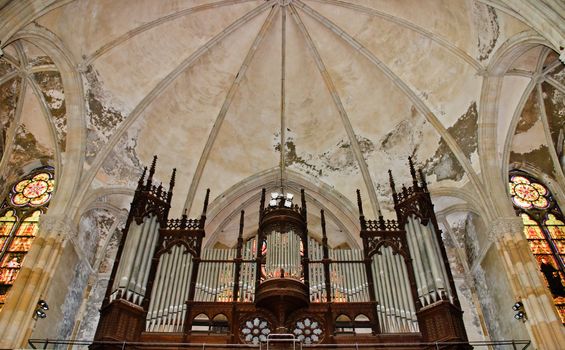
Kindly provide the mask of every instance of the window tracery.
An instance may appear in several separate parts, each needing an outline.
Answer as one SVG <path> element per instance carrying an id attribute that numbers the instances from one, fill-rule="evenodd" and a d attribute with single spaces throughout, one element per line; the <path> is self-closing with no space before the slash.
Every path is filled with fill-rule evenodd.
<path id="1" fill-rule="evenodd" d="M 46 211 L 55 187 L 52 167 L 45 167 L 36 170 L 12 186 L 10 192 L 0 208 L 0 311 L 4 304 L 8 293 L 15 281 L 27 253 L 30 249 L 34 239 L 38 232 L 40 215 Z"/>
<path id="2" fill-rule="evenodd" d="M 526 174 L 516 172 L 510 175 L 509 188 L 512 201 L 517 212 L 521 216 L 524 226 L 524 234 L 529 243 L 530 249 L 536 260 L 539 268 L 544 277 L 546 285 L 552 294 L 555 305 L 563 323 L 565 324 L 565 227 L 563 215 L 551 193 L 545 186 Z"/>

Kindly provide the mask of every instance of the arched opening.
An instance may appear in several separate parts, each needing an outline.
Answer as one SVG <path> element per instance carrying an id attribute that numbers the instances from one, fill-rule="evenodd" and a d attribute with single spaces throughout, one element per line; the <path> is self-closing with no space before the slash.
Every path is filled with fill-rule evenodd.
<path id="1" fill-rule="evenodd" d="M 349 316 L 342 314 L 337 317 L 335 321 L 335 333 L 338 334 L 353 334 L 354 332 L 353 322 Z"/>
<path id="2" fill-rule="evenodd" d="M 201 313 L 194 317 L 192 321 L 191 331 L 193 332 L 204 333 L 208 333 L 208 332 L 210 328 L 210 321 L 209 317 L 205 314 Z"/>
<path id="3" fill-rule="evenodd" d="M 210 333 L 222 334 L 229 333 L 229 327 L 228 318 L 223 314 L 217 314 L 212 320 L 210 326 Z"/>
<path id="4" fill-rule="evenodd" d="M 355 334 L 371 334 L 372 332 L 371 322 L 369 318 L 365 315 L 364 314 L 360 314 L 355 317 L 353 327 L 354 325 L 354 330 Z"/>

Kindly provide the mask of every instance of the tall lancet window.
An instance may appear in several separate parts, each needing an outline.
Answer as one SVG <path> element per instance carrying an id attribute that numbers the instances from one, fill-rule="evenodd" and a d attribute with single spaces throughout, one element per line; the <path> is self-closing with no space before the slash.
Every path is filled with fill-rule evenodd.
<path id="1" fill-rule="evenodd" d="M 15 281 L 27 254 L 37 234 L 40 215 L 46 211 L 55 186 L 52 167 L 44 167 L 34 171 L 13 185 L 7 197 L 0 208 L 0 310 L 3 306 L 8 293 Z"/>
<path id="2" fill-rule="evenodd" d="M 565 221 L 562 213 L 551 193 L 546 187 L 533 178 L 525 174 L 516 172 L 510 175 L 509 188 L 512 200 L 517 212 L 522 218 L 524 225 L 524 234 L 529 243 L 530 249 L 536 259 L 547 286 L 553 296 L 554 302 L 562 321 L 565 325 Z"/>

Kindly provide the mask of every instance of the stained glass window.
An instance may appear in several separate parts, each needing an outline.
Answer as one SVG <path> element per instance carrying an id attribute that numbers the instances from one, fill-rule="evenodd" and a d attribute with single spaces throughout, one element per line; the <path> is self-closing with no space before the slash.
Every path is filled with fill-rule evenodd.
<path id="1" fill-rule="evenodd" d="M 46 210 L 55 187 L 52 167 L 44 167 L 33 172 L 13 185 L 8 196 L 0 208 L 0 311 L 4 304 L 8 293 L 15 281 L 23 263 L 26 255 L 29 250 L 38 231 L 40 215 Z"/>
<path id="2" fill-rule="evenodd" d="M 545 186 L 526 174 L 522 173 L 515 173 L 510 176 L 509 189 L 512 200 L 517 212 L 522 218 L 524 225 L 524 234 L 529 244 L 532 253 L 538 262 L 539 270 L 543 274 L 544 280 L 553 297 L 554 303 L 564 325 L 565 322 L 565 225 L 561 211 L 550 192 Z"/>

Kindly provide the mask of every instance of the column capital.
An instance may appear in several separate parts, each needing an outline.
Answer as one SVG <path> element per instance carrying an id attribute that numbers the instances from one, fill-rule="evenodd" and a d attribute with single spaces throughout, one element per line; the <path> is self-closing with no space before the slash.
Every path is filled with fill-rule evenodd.
<path id="1" fill-rule="evenodd" d="M 522 218 L 515 216 L 517 217 L 505 217 L 497 218 L 491 221 L 489 230 L 488 231 L 488 237 L 491 242 L 495 242 L 507 235 L 513 236 L 517 234 L 521 236 L 523 229 L 523 223 Z"/>
<path id="2" fill-rule="evenodd" d="M 54 236 L 60 238 L 66 239 L 68 237 L 73 237 L 77 232 L 76 226 L 68 216 L 64 215 L 51 215 L 47 214 L 41 216 L 39 222 L 40 231 L 45 237 L 50 236 Z"/>

